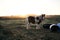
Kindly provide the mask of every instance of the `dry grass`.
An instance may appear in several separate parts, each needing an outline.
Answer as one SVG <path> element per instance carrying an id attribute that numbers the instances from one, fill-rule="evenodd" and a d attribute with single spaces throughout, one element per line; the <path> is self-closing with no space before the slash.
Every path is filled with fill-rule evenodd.
<path id="1" fill-rule="evenodd" d="M 56 32 L 50 32 L 50 30 L 44 29 L 43 28 L 41 29 L 31 29 L 27 30 L 25 24 L 25 19 L 21 19 L 23 20 L 20 19 L 18 20 L 0 20 L 0 26 L 1 24 L 0 29 L 0 40 L 60 40 L 60 33 Z M 56 23 L 60 22 L 55 20 L 59 18 L 58 17 L 56 18 L 45 19 L 40 25 L 42 27 L 43 24 L 48 23 Z"/>

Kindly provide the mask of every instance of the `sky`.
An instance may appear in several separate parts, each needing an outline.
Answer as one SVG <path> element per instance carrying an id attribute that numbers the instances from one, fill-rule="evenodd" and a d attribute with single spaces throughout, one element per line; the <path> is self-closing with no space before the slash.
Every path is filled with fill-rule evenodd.
<path id="1" fill-rule="evenodd" d="M 60 15 L 60 0 L 0 0 L 0 16 L 5 16 L 18 15 L 22 15 L 23 16 L 29 14 L 34 14 L 38 15 L 42 14 L 51 15 Z"/>

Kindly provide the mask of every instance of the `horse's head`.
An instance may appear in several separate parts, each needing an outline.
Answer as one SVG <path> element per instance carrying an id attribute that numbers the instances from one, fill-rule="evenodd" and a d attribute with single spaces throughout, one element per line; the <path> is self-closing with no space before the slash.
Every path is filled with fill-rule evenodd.
<path id="1" fill-rule="evenodd" d="M 42 20 L 46 19 L 45 18 L 45 14 L 42 14 L 41 17 Z"/>
<path id="2" fill-rule="evenodd" d="M 45 17 L 45 14 L 40 15 L 43 17 Z"/>
<path id="3" fill-rule="evenodd" d="M 41 15 L 36 17 L 37 21 L 38 19 L 38 24 L 42 22 L 45 18 L 45 14 L 43 14 Z"/>

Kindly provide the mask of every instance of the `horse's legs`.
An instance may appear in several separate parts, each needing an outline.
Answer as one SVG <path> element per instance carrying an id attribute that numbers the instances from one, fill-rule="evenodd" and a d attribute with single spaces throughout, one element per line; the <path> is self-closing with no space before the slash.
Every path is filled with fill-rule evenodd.
<path id="1" fill-rule="evenodd" d="M 39 24 L 36 24 L 36 29 L 40 29 Z"/>
<path id="2" fill-rule="evenodd" d="M 30 29 L 30 25 L 31 24 L 27 23 L 27 29 Z"/>
<path id="3" fill-rule="evenodd" d="M 30 28 L 30 24 L 28 20 L 28 18 L 26 18 L 26 29 L 29 29 Z"/>

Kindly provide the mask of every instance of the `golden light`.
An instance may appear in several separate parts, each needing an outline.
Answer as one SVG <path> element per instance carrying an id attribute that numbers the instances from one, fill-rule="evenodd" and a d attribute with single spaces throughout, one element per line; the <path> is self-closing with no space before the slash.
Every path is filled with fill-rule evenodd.
<path id="1" fill-rule="evenodd" d="M 49 15 L 60 15 L 60 0 L 0 0 L 0 16 L 6 16 L 17 15 L 22 17 L 26 17 L 26 14 L 28 16 L 29 15 L 39 15 L 43 13 Z M 32 14 L 30 14 L 30 13 L 31 13 Z"/>

